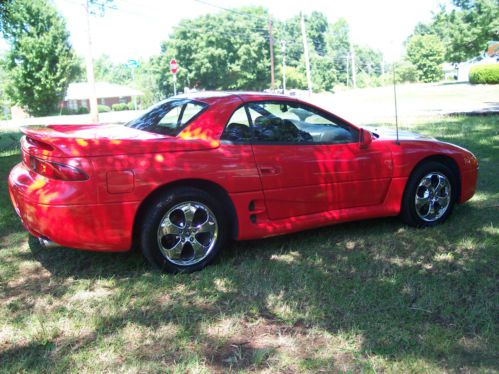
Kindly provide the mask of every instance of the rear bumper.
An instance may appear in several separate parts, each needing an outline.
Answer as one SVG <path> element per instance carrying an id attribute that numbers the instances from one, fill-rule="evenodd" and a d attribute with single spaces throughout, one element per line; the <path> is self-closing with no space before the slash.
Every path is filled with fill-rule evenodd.
<path id="1" fill-rule="evenodd" d="M 20 163 L 11 170 L 8 183 L 10 195 L 13 205 L 23 224 L 30 233 L 37 237 L 43 237 L 62 246 L 73 248 L 100 251 L 126 251 L 131 248 L 132 240 L 132 233 L 135 214 L 138 208 L 139 202 L 104 204 L 65 205 L 53 204 L 45 204 L 29 199 L 35 185 L 37 196 L 44 196 L 44 188 L 53 192 L 50 188 L 50 180 L 34 175 Z M 40 183 L 40 178 L 44 179 L 46 183 Z"/>

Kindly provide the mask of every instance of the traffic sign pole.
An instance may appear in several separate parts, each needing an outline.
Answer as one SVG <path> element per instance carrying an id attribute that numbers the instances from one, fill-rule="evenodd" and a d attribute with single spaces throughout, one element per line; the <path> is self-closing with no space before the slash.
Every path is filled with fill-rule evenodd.
<path id="1" fill-rule="evenodd" d="M 176 96 L 177 92 L 176 85 L 177 79 L 176 75 L 178 70 L 178 65 L 175 59 L 171 59 L 170 62 L 170 71 L 173 75 L 173 80 L 174 96 Z"/>

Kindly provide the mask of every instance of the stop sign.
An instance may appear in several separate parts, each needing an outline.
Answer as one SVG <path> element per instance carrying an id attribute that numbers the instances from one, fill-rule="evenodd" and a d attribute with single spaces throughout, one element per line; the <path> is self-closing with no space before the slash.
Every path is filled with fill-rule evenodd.
<path id="1" fill-rule="evenodd" d="M 178 65 L 175 59 L 171 59 L 170 62 L 170 70 L 172 74 L 176 74 L 178 70 Z"/>

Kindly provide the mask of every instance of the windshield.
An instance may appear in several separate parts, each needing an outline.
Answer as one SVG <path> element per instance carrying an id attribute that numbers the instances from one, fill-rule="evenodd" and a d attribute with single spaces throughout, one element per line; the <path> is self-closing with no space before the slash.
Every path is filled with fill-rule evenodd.
<path id="1" fill-rule="evenodd" d="M 192 120 L 200 114 L 207 106 L 207 104 L 187 99 L 168 99 L 151 107 L 141 116 L 127 123 L 125 126 L 145 131 L 161 134 L 175 136 Z"/>

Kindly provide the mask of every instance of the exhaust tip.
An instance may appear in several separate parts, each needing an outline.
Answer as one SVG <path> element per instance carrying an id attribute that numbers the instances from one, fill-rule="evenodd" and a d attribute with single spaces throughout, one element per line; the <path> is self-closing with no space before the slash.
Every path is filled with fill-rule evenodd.
<path id="1" fill-rule="evenodd" d="M 40 245 L 45 248 L 48 249 L 60 247 L 58 244 L 44 237 L 39 237 L 41 238 L 38 238 Z"/>

